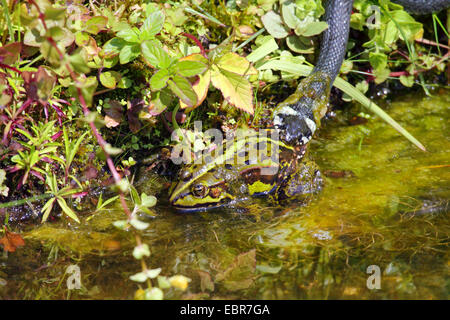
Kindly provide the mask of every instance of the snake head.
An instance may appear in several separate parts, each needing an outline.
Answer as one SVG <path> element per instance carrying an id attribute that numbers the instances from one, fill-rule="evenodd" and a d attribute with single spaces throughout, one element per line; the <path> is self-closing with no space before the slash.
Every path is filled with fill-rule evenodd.
<path id="1" fill-rule="evenodd" d="M 306 145 L 312 138 L 317 128 L 320 124 L 320 120 L 325 114 L 327 110 L 330 81 L 330 77 L 324 73 L 318 72 L 309 76 L 301 81 L 295 93 L 290 96 L 276 107 L 273 113 L 273 122 L 274 126 L 279 132 L 282 140 L 290 145 Z"/>

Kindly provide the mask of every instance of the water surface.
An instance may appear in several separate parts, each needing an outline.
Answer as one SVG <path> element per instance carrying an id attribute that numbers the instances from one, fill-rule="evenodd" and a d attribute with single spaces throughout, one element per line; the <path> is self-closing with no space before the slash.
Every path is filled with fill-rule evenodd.
<path id="1" fill-rule="evenodd" d="M 448 249 L 450 232 L 448 211 L 450 195 L 450 94 L 445 92 L 433 97 L 404 97 L 383 106 L 387 112 L 426 146 L 427 152 L 420 151 L 381 120 L 373 116 L 366 124 L 350 125 L 348 120 L 357 113 L 345 114 L 339 113 L 336 119 L 328 121 L 310 147 L 311 155 L 327 175 L 324 189 L 305 207 L 294 203 L 280 208 L 260 201 L 246 210 L 224 211 L 202 214 L 176 214 L 161 201 L 154 209 L 159 217 L 148 220 L 150 227 L 142 233 L 142 240 L 150 246 L 152 254 L 146 261 L 150 268 L 162 267 L 162 275 L 182 274 L 192 279 L 187 292 L 172 289 L 166 292 L 166 298 L 199 299 L 225 298 L 248 299 L 448 299 L 450 286 Z M 130 255 L 136 241 L 131 233 L 115 229 L 111 222 L 124 218 L 119 209 L 111 209 L 90 217 L 85 215 L 81 226 L 65 221 L 49 223 L 23 231 L 27 245 L 13 253 L 0 253 L 0 299 L 26 298 L 31 299 L 130 299 L 139 286 L 127 278 L 140 270 L 140 263 Z M 82 290 L 67 290 L 65 269 L 73 263 L 81 269 Z M 369 266 L 378 266 L 380 270 L 380 290 L 367 287 Z"/>

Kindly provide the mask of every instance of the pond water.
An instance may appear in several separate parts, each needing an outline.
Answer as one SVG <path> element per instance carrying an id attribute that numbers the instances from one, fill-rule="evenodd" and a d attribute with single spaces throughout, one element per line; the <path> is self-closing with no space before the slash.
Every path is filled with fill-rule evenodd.
<path id="1" fill-rule="evenodd" d="M 381 103 L 388 113 L 425 145 L 427 152 L 419 150 L 378 118 L 372 117 L 366 124 L 348 125 L 351 115 L 339 113 L 335 120 L 328 120 L 310 147 L 311 156 L 326 174 L 324 188 L 308 205 L 302 206 L 293 203 L 283 207 L 268 206 L 263 202 L 256 202 L 250 210 L 228 210 L 197 214 L 176 214 L 162 200 L 154 209 L 158 216 L 148 220 L 150 227 L 142 233 L 142 240 L 150 246 L 151 256 L 145 260 L 150 268 L 162 267 L 162 275 L 182 274 L 192 279 L 187 291 L 172 289 L 165 291 L 166 298 L 187 299 L 397 299 L 448 299 L 450 286 L 449 270 L 450 146 L 450 92 L 445 91 L 433 97 L 402 97 L 391 103 Z M 27 244 L 13 253 L 0 252 L 0 299 L 131 299 L 139 286 L 128 277 L 141 270 L 141 264 L 130 254 L 136 242 L 133 233 L 117 230 L 111 222 L 125 218 L 119 209 L 109 209 L 91 216 L 85 215 L 80 226 L 68 221 L 51 222 L 37 227 L 28 227 L 21 232 Z M 79 265 L 82 285 L 81 290 L 68 290 L 66 269 L 70 265 Z M 380 271 L 378 284 L 375 278 L 378 267 Z"/>

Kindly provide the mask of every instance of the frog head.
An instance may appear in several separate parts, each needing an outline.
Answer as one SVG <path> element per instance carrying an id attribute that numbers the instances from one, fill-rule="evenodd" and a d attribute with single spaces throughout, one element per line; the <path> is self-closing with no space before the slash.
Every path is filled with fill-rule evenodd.
<path id="1" fill-rule="evenodd" d="M 227 182 L 218 174 L 214 168 L 207 171 L 194 165 L 187 167 L 180 172 L 180 178 L 179 182 L 175 184 L 169 199 L 172 206 L 179 212 L 193 212 L 204 211 L 215 208 L 221 207 L 228 204 L 234 200 L 234 196 L 228 192 Z"/>

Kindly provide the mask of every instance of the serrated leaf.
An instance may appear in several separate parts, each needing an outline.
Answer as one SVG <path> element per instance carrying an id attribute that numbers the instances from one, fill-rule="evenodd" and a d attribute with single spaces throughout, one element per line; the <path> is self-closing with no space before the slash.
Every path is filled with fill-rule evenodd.
<path id="1" fill-rule="evenodd" d="M 180 76 L 176 75 L 168 80 L 168 84 L 171 91 L 177 95 L 187 106 L 192 107 L 196 104 L 198 100 L 196 92 L 193 89 L 191 84 L 188 80 Z"/>
<path id="2" fill-rule="evenodd" d="M 179 61 L 176 65 L 176 71 L 182 76 L 186 77 L 190 77 L 201 74 L 202 73 L 207 69 L 207 67 L 204 63 L 196 61 L 195 61 L 181 60 L 183 61 Z"/>
<path id="3" fill-rule="evenodd" d="M 170 76 L 169 71 L 166 69 L 162 69 L 153 74 L 153 75 L 150 80 L 150 85 L 152 90 L 155 91 L 161 90 L 163 88 L 167 85 L 167 81 L 169 80 Z"/>
<path id="4" fill-rule="evenodd" d="M 125 40 L 116 37 L 106 42 L 103 46 L 103 50 L 105 54 L 109 57 L 111 57 L 120 53 L 123 47 L 127 44 Z"/>
<path id="5" fill-rule="evenodd" d="M 275 38 L 280 39 L 280 38 L 284 38 L 289 35 L 289 30 L 285 27 L 282 20 L 280 16 L 273 11 L 268 11 L 261 19 L 262 21 L 264 26 L 269 33 Z"/>
<path id="6" fill-rule="evenodd" d="M 218 67 L 224 70 L 235 73 L 242 76 L 245 75 L 256 75 L 257 71 L 250 63 L 246 58 L 242 57 L 235 53 L 229 52 L 221 57 L 216 63 Z"/>
<path id="7" fill-rule="evenodd" d="M 97 34 L 101 31 L 105 29 L 108 22 L 108 18 L 104 16 L 96 16 L 91 18 L 87 21 L 85 25 L 84 30 L 85 31 L 92 34 Z"/>
<path id="8" fill-rule="evenodd" d="M 116 36 L 123 39 L 128 42 L 133 43 L 138 43 L 139 41 L 139 29 L 138 29 L 135 27 L 131 28 L 131 27 L 119 31 L 116 35 Z"/>
<path id="9" fill-rule="evenodd" d="M 160 11 L 159 10 L 151 13 L 145 20 L 141 28 L 141 40 L 145 40 L 149 39 L 153 37 L 160 32 L 164 24 L 164 20 L 165 20 L 164 14 Z"/>
<path id="10" fill-rule="evenodd" d="M 190 108 L 194 108 L 198 106 L 203 102 L 207 95 L 210 83 L 211 77 L 211 73 L 208 69 L 204 74 L 200 75 L 195 83 L 193 83 L 192 87 L 195 92 L 197 96 L 197 103 Z M 183 110 L 190 107 L 184 103 L 184 102 L 180 100 L 180 106 Z"/>
<path id="11" fill-rule="evenodd" d="M 252 87 L 248 80 L 237 74 L 220 68 L 214 65 L 211 70 L 211 80 L 213 85 L 221 91 L 224 97 L 230 104 L 251 114 L 254 112 L 253 107 L 253 96 Z"/>
<path id="12" fill-rule="evenodd" d="M 170 63 L 171 63 L 171 59 L 165 50 L 161 47 L 160 43 L 154 40 L 147 40 L 142 43 L 141 46 L 142 55 L 147 63 L 154 67 L 161 69 L 169 67 Z"/>
<path id="13" fill-rule="evenodd" d="M 125 64 L 133 60 L 139 56 L 140 52 L 140 48 L 139 44 L 127 44 L 122 47 L 122 48 L 119 55 L 120 62 L 121 64 Z"/>

